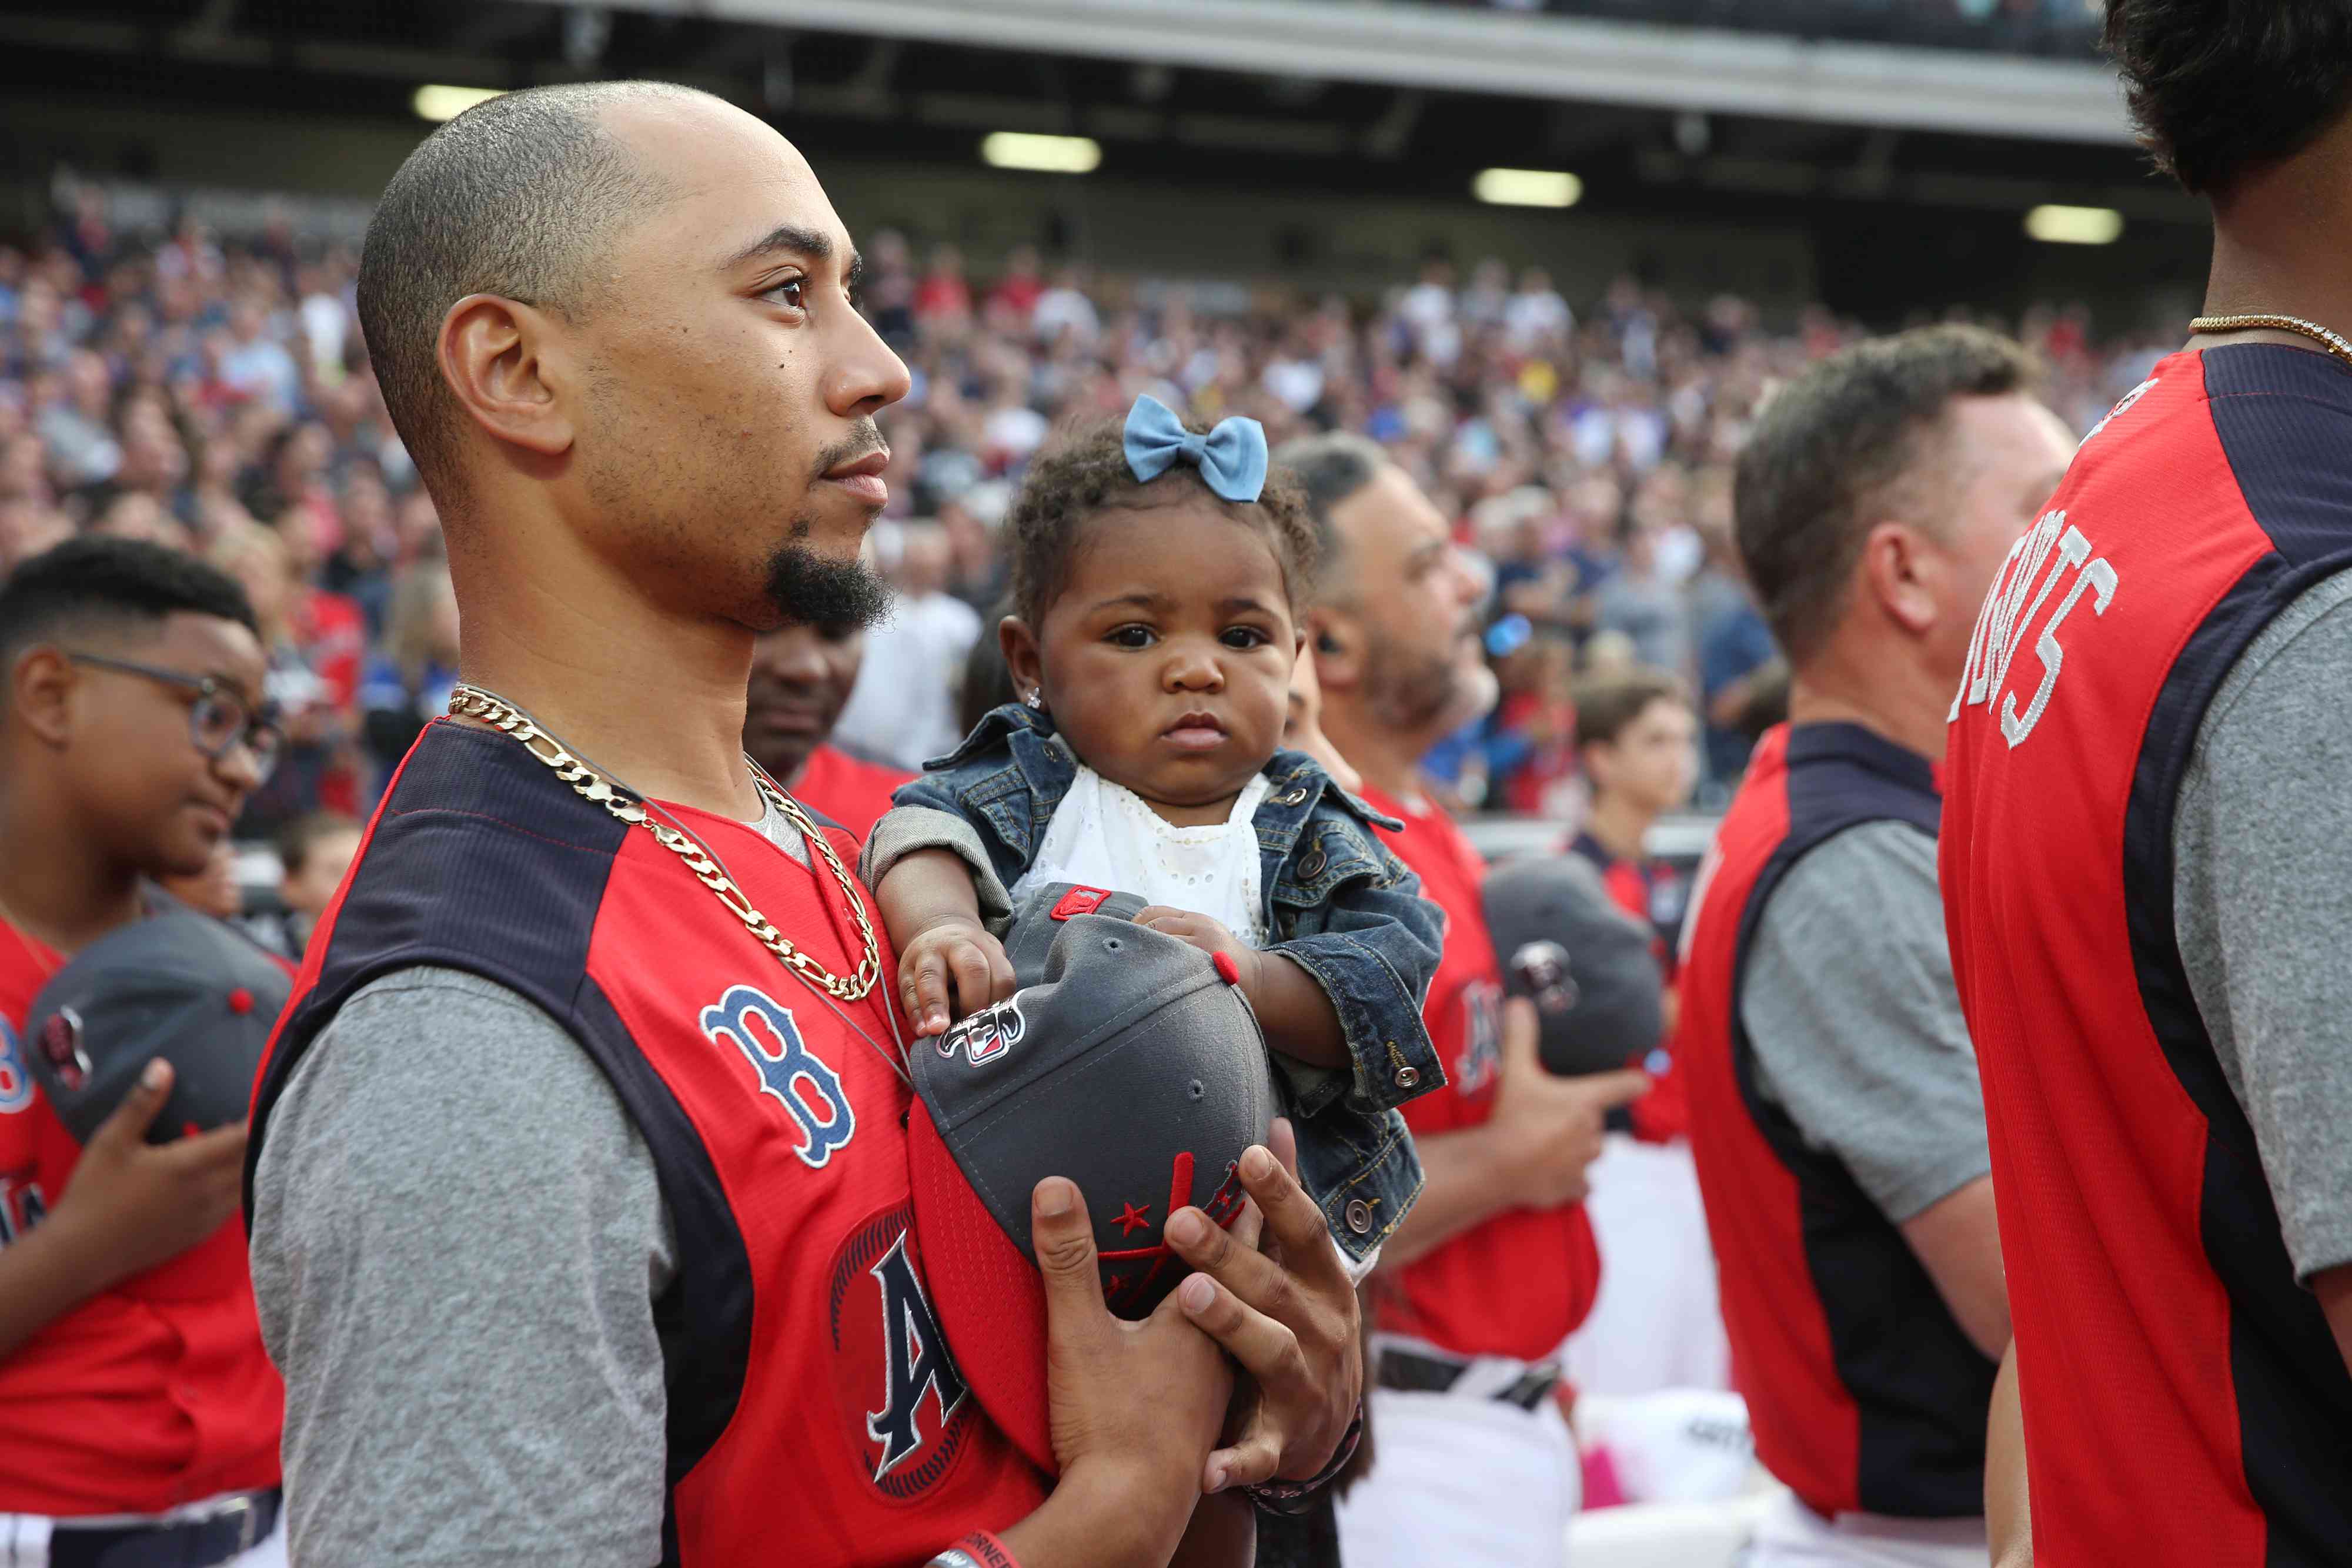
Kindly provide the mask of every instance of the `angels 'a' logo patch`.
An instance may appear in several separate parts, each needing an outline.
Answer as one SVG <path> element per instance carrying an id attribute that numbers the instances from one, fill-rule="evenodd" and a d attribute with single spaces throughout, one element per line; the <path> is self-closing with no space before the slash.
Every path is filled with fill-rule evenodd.
<path id="1" fill-rule="evenodd" d="M 902 1203 L 868 1219 L 851 1233 L 834 1258 L 829 1291 L 832 1382 L 843 1428 L 878 1495 L 894 1503 L 909 1503 L 929 1495 L 951 1471 L 974 1429 L 975 1409 L 929 1299 L 908 1206 Z"/>
<path id="2" fill-rule="evenodd" d="M 971 1014 L 950 1028 L 939 1040 L 937 1048 L 941 1058 L 950 1060 L 961 1053 L 975 1067 L 991 1065 L 1006 1057 L 1026 1030 L 1017 995 Z"/>

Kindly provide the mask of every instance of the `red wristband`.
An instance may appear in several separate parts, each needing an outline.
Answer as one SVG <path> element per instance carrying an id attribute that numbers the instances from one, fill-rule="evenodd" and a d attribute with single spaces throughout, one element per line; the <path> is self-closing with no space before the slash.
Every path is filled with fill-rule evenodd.
<path id="1" fill-rule="evenodd" d="M 1020 1568 L 1017 1560 L 992 1532 L 978 1531 L 967 1535 L 951 1547 L 931 1559 L 926 1568 Z"/>

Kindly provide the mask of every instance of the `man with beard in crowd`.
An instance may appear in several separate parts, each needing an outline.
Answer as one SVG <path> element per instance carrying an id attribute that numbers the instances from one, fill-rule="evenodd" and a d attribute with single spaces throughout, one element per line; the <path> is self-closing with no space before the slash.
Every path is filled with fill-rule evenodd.
<path id="1" fill-rule="evenodd" d="M 877 819 L 890 809 L 892 791 L 914 775 L 860 759 L 830 744 L 830 737 L 859 674 L 867 633 L 862 626 L 839 622 L 824 625 L 794 622 L 761 635 L 754 643 L 743 743 L 751 758 L 810 810 L 866 839 Z"/>
<path id="2" fill-rule="evenodd" d="M 1601 1264 L 1581 1201 L 1608 1109 L 1633 1100 L 1650 1082 L 1638 1071 L 1559 1080 L 1540 1068 L 1532 1004 L 1503 998 L 1498 963 L 1482 910 L 1483 860 L 1423 789 L 1417 762 L 1434 742 L 1492 705 L 1496 691 L 1475 633 L 1480 586 L 1456 556 L 1444 518 L 1377 447 L 1357 436 L 1329 435 L 1291 444 L 1276 458 L 1301 475 L 1322 537 L 1318 604 L 1308 616 L 1326 735 L 1364 779 L 1364 799 L 1406 824 L 1383 835 L 1448 916 L 1442 961 L 1423 1011 L 1449 1082 L 1404 1106 L 1427 1176 L 1422 1197 L 1387 1242 L 1373 1286 L 1378 1366 L 1371 1403 L 1372 1468 L 1338 1504 L 1341 1559 L 1352 1568 L 1443 1563 L 1470 1568 L 1559 1564 L 1581 1485 L 1575 1447 L 1553 1396 L 1559 1375 L 1549 1359 L 1591 1307 Z"/>

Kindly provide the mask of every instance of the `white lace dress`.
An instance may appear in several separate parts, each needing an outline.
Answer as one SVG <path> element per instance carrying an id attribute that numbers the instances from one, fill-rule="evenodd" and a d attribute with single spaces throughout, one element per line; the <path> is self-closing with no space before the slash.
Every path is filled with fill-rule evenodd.
<path id="1" fill-rule="evenodd" d="M 1141 895 L 1150 902 L 1216 919 L 1254 949 L 1267 945 L 1259 844 L 1253 816 L 1271 787 L 1263 773 L 1252 777 L 1223 822 L 1192 827 L 1169 825 L 1143 799 L 1082 765 L 1068 792 L 1056 808 L 1033 864 L 1010 889 L 1014 900 L 1039 884 L 1067 883 Z"/>

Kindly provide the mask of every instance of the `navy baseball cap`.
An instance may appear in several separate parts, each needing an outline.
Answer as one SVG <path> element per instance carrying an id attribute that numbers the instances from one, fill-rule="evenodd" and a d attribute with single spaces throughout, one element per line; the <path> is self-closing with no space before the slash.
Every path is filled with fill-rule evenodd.
<path id="1" fill-rule="evenodd" d="M 45 984 L 29 1011 L 25 1051 L 46 1096 L 74 1139 L 85 1144 L 130 1092 L 149 1061 L 161 1057 L 175 1069 L 172 1092 L 150 1128 L 147 1141 L 158 1144 L 245 1120 L 264 1048 L 292 990 L 289 971 L 257 945 L 218 920 L 189 911 L 173 911 L 124 926 L 86 947 Z"/>
<path id="2" fill-rule="evenodd" d="M 1109 1307 L 1129 1320 L 1145 1316 L 1191 1270 L 1166 1244 L 1161 1227 L 1175 1209 L 1192 1205 L 1228 1226 L 1245 1203 L 1236 1167 L 1243 1151 L 1269 1138 L 1277 1097 L 1262 1031 L 1230 968 L 1186 943 L 1106 911 L 1114 894 L 1055 885 L 1024 897 L 1006 936 L 1007 952 L 1043 953 L 1019 991 L 910 1048 L 917 1102 L 908 1118 L 915 1229 L 940 1323 L 960 1370 L 988 1415 L 1036 1465 L 1054 1471 L 1045 1380 L 1046 1311 L 1029 1226 L 1032 1190 L 1046 1176 L 1069 1177 L 1085 1196 Z"/>
<path id="3" fill-rule="evenodd" d="M 1512 862 L 1493 870 L 1484 883 L 1485 912 L 1508 995 L 1531 998 L 1538 1010 L 1540 1060 L 1556 1075 L 1583 1075 L 1643 1065 L 1654 1074 L 1663 1071 L 1664 978 L 1654 947 L 1654 933 L 1613 902 L 1595 868 L 1579 855 L 1557 854 Z"/>

